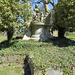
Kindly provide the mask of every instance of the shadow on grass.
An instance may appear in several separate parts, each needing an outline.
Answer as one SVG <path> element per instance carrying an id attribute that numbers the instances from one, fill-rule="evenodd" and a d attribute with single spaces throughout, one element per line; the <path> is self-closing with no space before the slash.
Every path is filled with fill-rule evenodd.
<path id="1" fill-rule="evenodd" d="M 75 41 L 72 40 L 67 38 L 62 38 L 54 37 L 51 41 L 53 44 L 59 47 L 66 47 L 71 46 L 75 46 Z"/>
<path id="2" fill-rule="evenodd" d="M 11 40 L 21 39 L 24 37 L 16 37 Z"/>
<path id="3" fill-rule="evenodd" d="M 24 75 L 31 75 L 31 73 L 28 61 L 27 60 L 27 56 L 24 61 L 24 68 L 23 66 L 24 70 Z"/>
<path id="4" fill-rule="evenodd" d="M 9 43 L 7 40 L 1 42 L 0 45 L 0 50 L 3 48 L 7 48 L 11 46 L 16 42 L 19 42 L 14 40 L 18 40 L 24 38 L 22 37 L 19 37 L 19 36 L 12 39 L 14 41 Z"/>
<path id="5" fill-rule="evenodd" d="M 3 48 L 7 48 L 11 46 L 16 42 L 17 42 L 19 41 L 11 42 L 9 43 L 6 39 L 4 42 L 3 40 L 0 44 L 0 50 Z"/>

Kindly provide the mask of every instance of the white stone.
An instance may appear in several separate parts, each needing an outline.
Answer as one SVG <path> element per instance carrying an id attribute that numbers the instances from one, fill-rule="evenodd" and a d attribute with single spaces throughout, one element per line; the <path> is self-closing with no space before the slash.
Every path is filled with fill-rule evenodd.
<path id="1" fill-rule="evenodd" d="M 29 40 L 31 35 L 30 29 L 28 29 L 30 28 L 26 29 L 25 34 L 22 40 Z"/>
<path id="2" fill-rule="evenodd" d="M 56 30 L 54 31 L 53 32 L 53 36 L 58 37 L 58 31 Z"/>
<path id="3" fill-rule="evenodd" d="M 29 40 L 31 38 L 26 35 L 24 35 L 23 40 Z"/>
<path id="4" fill-rule="evenodd" d="M 63 71 L 62 73 L 60 69 L 58 70 L 54 70 L 53 68 L 49 68 L 47 69 L 46 70 L 46 74 L 44 75 L 63 75 Z"/>
<path id="5" fill-rule="evenodd" d="M 43 25 L 36 25 L 36 24 L 32 26 L 32 32 L 31 39 L 35 41 L 43 41 L 47 39 L 46 35 L 45 34 L 45 26 Z"/>

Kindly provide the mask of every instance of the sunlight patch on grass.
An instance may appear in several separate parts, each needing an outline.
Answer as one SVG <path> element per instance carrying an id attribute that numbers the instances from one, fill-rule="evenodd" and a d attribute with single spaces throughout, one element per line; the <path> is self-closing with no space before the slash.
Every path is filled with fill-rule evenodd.
<path id="1" fill-rule="evenodd" d="M 7 36 L 1 35 L 0 36 L 0 42 L 5 41 L 3 40 L 7 40 Z"/>
<path id="2" fill-rule="evenodd" d="M 21 71 L 20 67 L 9 66 L 7 67 L 0 67 L 0 75 L 23 75 L 21 72 Z"/>
<path id="3" fill-rule="evenodd" d="M 75 34 L 70 34 L 66 35 L 66 37 L 72 40 L 75 40 Z"/>

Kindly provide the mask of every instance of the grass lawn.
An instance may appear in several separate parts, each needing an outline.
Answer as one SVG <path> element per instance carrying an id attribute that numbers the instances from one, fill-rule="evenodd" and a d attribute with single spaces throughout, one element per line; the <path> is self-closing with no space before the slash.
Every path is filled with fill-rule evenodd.
<path id="1" fill-rule="evenodd" d="M 40 69 L 47 68 L 51 66 L 55 68 L 55 67 L 57 68 L 61 67 L 65 74 L 66 75 L 71 75 L 72 71 L 70 68 L 74 66 L 75 66 L 75 41 L 65 38 L 64 39 L 54 38 L 54 39 L 44 42 L 37 42 L 29 40 L 30 41 L 25 41 L 14 39 L 13 39 L 9 45 L 8 42 L 4 41 L 6 42 L 1 42 L 0 45 L 0 55 L 16 55 L 14 54 L 19 55 L 19 54 L 22 55 L 32 54 L 35 56 L 32 58 L 34 66 L 38 69 Z"/>
<path id="2" fill-rule="evenodd" d="M 13 37 L 14 40 L 14 38 L 19 39 L 23 37 L 24 33 L 19 34 L 15 35 Z M 1 35 L 0 36 L 0 43 L 5 40 L 7 40 L 7 36 Z"/>
<path id="3" fill-rule="evenodd" d="M 20 67 L 10 66 L 6 67 L 0 67 L 0 75 L 24 75 L 24 73 L 22 72 Z"/>
<path id="4" fill-rule="evenodd" d="M 3 35 L 0 35 L 0 42 L 5 41 L 3 40 L 7 40 L 7 37 Z"/>
<path id="5" fill-rule="evenodd" d="M 66 37 L 72 40 L 75 40 L 75 34 L 68 34 Z"/>

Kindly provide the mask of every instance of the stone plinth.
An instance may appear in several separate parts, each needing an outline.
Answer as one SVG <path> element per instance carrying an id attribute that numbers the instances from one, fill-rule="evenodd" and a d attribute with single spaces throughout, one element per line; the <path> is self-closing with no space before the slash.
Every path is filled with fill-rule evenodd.
<path id="1" fill-rule="evenodd" d="M 50 28 L 49 30 L 50 26 L 51 25 L 45 25 L 44 23 L 38 22 L 40 23 L 36 22 L 32 22 L 31 25 L 31 38 L 29 39 L 36 41 L 44 41 L 49 39 L 53 37 L 51 35 L 50 32 Z"/>

